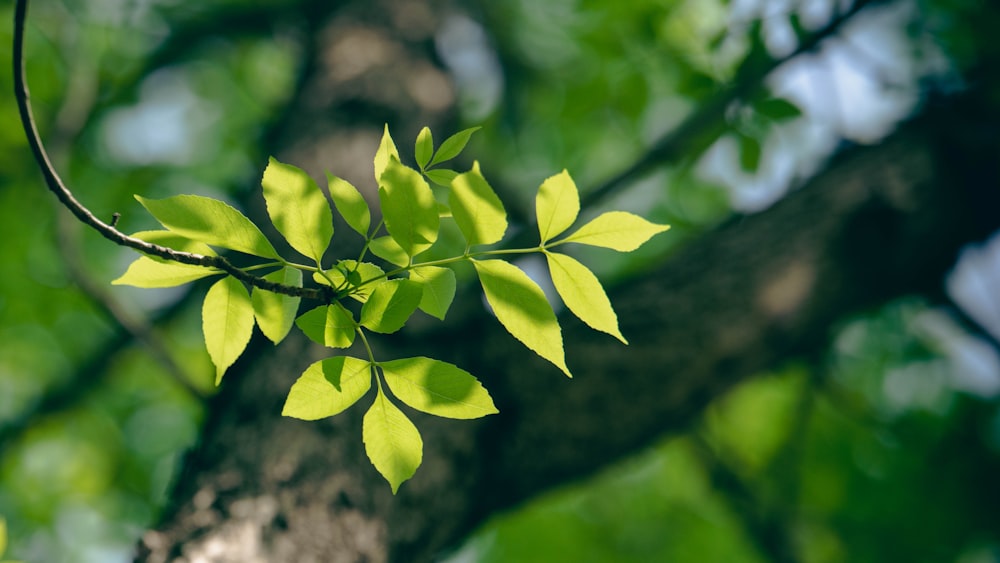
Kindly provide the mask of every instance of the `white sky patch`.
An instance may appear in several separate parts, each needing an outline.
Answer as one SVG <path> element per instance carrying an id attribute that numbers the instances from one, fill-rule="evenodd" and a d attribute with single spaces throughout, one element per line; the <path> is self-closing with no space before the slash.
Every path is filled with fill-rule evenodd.
<path id="1" fill-rule="evenodd" d="M 503 87 L 503 77 L 501 66 L 485 32 L 476 22 L 462 15 L 451 15 L 443 24 L 436 38 L 437 50 L 454 78 L 459 93 L 460 105 L 463 114 L 468 121 L 473 122 L 484 120 L 495 110 L 501 99 Z"/>

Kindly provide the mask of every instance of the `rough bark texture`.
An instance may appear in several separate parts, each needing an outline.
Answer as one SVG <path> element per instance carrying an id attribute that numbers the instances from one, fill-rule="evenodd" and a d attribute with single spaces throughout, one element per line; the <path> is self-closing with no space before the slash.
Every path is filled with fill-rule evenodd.
<path id="1" fill-rule="evenodd" d="M 583 477 L 681 428 L 709 401 L 740 380 L 798 354 L 806 354 L 823 346 L 833 324 L 846 314 L 910 292 L 933 292 L 962 243 L 981 237 L 996 225 L 996 163 L 982 155 L 997 154 L 995 131 L 967 126 L 945 108 L 935 108 L 920 122 L 908 126 L 879 146 L 849 150 L 814 180 L 767 211 L 735 220 L 693 242 L 663 265 L 611 293 L 629 348 L 566 317 L 563 324 L 572 381 L 516 343 L 479 305 L 479 297 L 468 289 L 457 298 L 466 307 L 452 312 L 443 327 L 412 330 L 377 344 L 385 357 L 421 354 L 456 363 L 483 379 L 502 414 L 475 422 L 445 421 L 412 413 L 425 441 L 423 465 L 396 497 L 367 461 L 361 439 L 362 404 L 330 420 L 306 423 L 278 416 L 287 390 L 306 366 L 329 353 L 298 339 L 251 353 L 228 373 L 223 391 L 214 402 L 201 444 L 188 460 L 166 522 L 143 539 L 142 561 L 284 562 L 427 561 L 451 547 L 484 518 L 561 483 Z M 311 169 L 357 167 L 344 175 L 354 180 L 365 174 L 376 139 L 369 124 L 349 121 L 356 104 L 389 108 L 375 120 L 413 113 L 398 137 L 413 138 L 416 123 L 441 121 L 448 108 L 420 89 L 449 88 L 437 68 L 414 47 L 430 40 L 413 31 L 412 18 L 400 26 L 340 18 L 319 34 L 317 70 L 303 90 L 299 127 L 289 127 L 298 141 L 281 156 Z M 428 16 L 426 31 L 434 28 L 427 5 L 411 1 L 412 14 Z M 408 54 L 402 66 L 377 53 Z M 359 63 L 352 51 L 370 57 Z"/>

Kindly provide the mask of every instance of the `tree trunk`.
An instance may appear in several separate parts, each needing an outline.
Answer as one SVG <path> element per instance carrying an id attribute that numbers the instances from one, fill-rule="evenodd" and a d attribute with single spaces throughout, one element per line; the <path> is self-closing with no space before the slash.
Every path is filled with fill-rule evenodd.
<path id="1" fill-rule="evenodd" d="M 279 416 L 288 389 L 308 364 L 332 353 L 295 337 L 276 348 L 258 341 L 229 373 L 212 405 L 199 447 L 189 456 L 164 522 L 143 539 L 141 561 L 279 562 L 428 561 L 453 546 L 485 518 L 559 484 L 587 475 L 687 426 L 707 403 L 741 380 L 790 358 L 822 349 L 832 325 L 845 314 L 912 292 L 934 292 L 962 243 L 978 239 L 1000 224 L 996 203 L 996 133 L 967 123 L 947 108 L 937 108 L 877 146 L 846 151 L 813 181 L 762 213 L 738 218 L 694 241 L 662 265 L 610 292 L 629 347 L 564 315 L 562 319 L 572 381 L 512 339 L 484 309 L 473 288 L 463 288 L 445 324 L 411 329 L 376 343 L 384 358 L 424 355 L 452 362 L 483 379 L 501 413 L 480 421 L 449 421 L 410 412 L 424 439 L 424 464 L 395 496 L 367 460 L 360 434 L 364 403 L 326 421 L 304 422 Z M 283 158 L 318 173 L 320 160 L 330 169 L 367 161 L 337 149 L 371 142 L 371 125 L 346 119 L 359 103 L 406 119 L 398 138 L 413 138 L 418 123 L 441 122 L 449 109 L 419 91 L 441 78 L 426 54 L 413 47 L 431 37 L 358 20 L 346 26 L 340 19 L 318 35 L 316 72 L 300 95 L 299 115 L 286 129 L 297 133 Z M 377 61 L 356 75 L 345 74 L 337 39 L 347 36 L 404 57 L 392 65 Z M 362 167 L 345 176 L 371 173 Z M 324 69 L 324 60 L 342 65 Z"/>

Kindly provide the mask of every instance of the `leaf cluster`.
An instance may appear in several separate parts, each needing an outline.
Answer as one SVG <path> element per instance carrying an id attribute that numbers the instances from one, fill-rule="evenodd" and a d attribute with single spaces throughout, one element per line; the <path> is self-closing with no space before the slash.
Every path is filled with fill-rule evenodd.
<path id="1" fill-rule="evenodd" d="M 263 278 L 283 288 L 302 288 L 306 282 L 330 289 L 331 300 L 304 307 L 299 296 L 252 287 L 217 268 L 176 263 L 151 255 L 139 257 L 115 283 L 144 287 L 169 287 L 208 277 L 222 276 L 207 290 L 202 309 L 204 341 L 216 371 L 216 384 L 244 351 L 256 326 L 276 345 L 295 327 L 322 346 L 341 350 L 361 341 L 364 357 L 336 355 L 309 365 L 290 390 L 281 414 L 308 421 L 337 415 L 374 391 L 376 397 L 363 418 L 363 438 L 370 461 L 395 491 L 414 474 L 422 459 L 422 437 L 401 406 L 445 418 L 474 419 L 498 412 L 488 392 L 473 375 L 452 364 L 422 356 L 380 361 L 368 341 L 368 333 L 390 334 L 401 330 L 417 309 L 443 321 L 456 293 L 456 277 L 449 265 L 470 261 L 495 317 L 513 337 L 571 377 L 555 312 L 536 282 L 504 257 L 536 252 L 545 256 L 555 288 L 568 309 L 591 327 L 627 343 L 610 302 L 598 279 L 586 266 L 557 248 L 570 242 L 629 252 L 667 228 L 627 212 L 606 212 L 569 233 L 581 210 L 578 189 L 566 170 L 543 181 L 535 198 L 539 243 L 534 248 L 483 248 L 503 241 L 509 226 L 503 203 L 483 175 L 478 161 L 463 173 L 443 166 L 462 152 L 477 127 L 450 136 L 435 150 L 431 131 L 425 127 L 417 137 L 414 152 L 417 169 L 403 164 L 387 126 L 373 161 L 381 219 L 375 224 L 369 203 L 349 181 L 327 173 L 328 197 L 303 170 L 271 158 L 260 181 L 270 221 L 300 258 L 285 258 L 250 219 L 224 202 L 196 195 L 180 195 L 158 200 L 136 197 L 166 230 L 135 233 L 135 238 L 206 257 L 216 255 L 213 246 L 260 259 L 244 271 L 265 272 Z M 326 261 L 333 233 L 334 209 L 365 242 L 359 257 Z M 419 258 L 436 244 L 442 221 L 454 221 L 467 245 L 460 255 L 423 261 Z M 444 187 L 444 197 L 437 196 L 430 183 Z"/>

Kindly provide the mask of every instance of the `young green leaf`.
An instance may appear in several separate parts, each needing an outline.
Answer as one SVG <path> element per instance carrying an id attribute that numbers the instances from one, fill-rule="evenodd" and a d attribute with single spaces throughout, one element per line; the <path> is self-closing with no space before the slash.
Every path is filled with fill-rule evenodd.
<path id="1" fill-rule="evenodd" d="M 598 278 L 585 266 L 573 258 L 564 254 L 545 252 L 546 257 L 554 286 L 565 304 L 575 315 L 593 329 L 612 335 L 627 345 L 628 343 L 620 331 L 617 317 Z"/>
<path id="2" fill-rule="evenodd" d="M 449 268 L 430 266 L 424 266 L 410 270 L 409 279 L 421 284 L 423 293 L 418 307 L 426 313 L 439 319 L 443 320 L 455 296 L 457 283 L 454 271 Z"/>
<path id="3" fill-rule="evenodd" d="M 333 283 L 334 288 L 351 288 L 349 296 L 362 303 L 366 302 L 374 287 L 385 281 L 385 272 L 376 265 L 366 262 L 359 263 L 354 260 L 341 260 L 332 268 L 325 273 Z M 376 281 L 360 285 L 370 280 Z M 328 283 L 325 279 L 322 283 Z"/>
<path id="4" fill-rule="evenodd" d="M 367 237 L 371 219 L 370 211 L 366 201 L 357 188 L 350 183 L 332 174 L 327 173 L 328 187 L 335 206 L 340 214 L 351 228 L 363 236 Z"/>
<path id="5" fill-rule="evenodd" d="M 463 130 L 451 136 L 443 142 L 428 166 L 433 166 L 440 163 L 454 158 L 460 154 L 467 144 L 472 134 L 481 128 L 477 126 Z"/>
<path id="6" fill-rule="evenodd" d="M 374 158 L 374 172 L 376 182 L 380 182 L 380 179 L 389 163 L 392 158 L 399 160 L 399 156 L 398 151 L 390 135 L 387 124 L 386 123 L 380 143 Z"/>
<path id="7" fill-rule="evenodd" d="M 376 286 L 363 306 L 361 312 L 361 325 L 375 332 L 387 334 L 398 331 L 418 307 L 422 297 L 422 289 L 419 283 L 406 279 L 395 279 Z"/>
<path id="8" fill-rule="evenodd" d="M 560 234 L 570 227 L 577 218 L 580 208 L 579 194 L 576 185 L 566 170 L 545 180 L 541 185 L 536 197 L 536 215 L 540 236 L 542 245 Z"/>
<path id="9" fill-rule="evenodd" d="M 371 364 L 367 361 L 351 357 L 338 356 L 319 361 L 310 365 L 291 387 L 282 411 L 282 415 L 303 420 L 316 420 L 335 415 L 349 408 L 369 391 L 372 379 Z"/>
<path id="10" fill-rule="evenodd" d="M 635 250 L 655 235 L 668 230 L 671 226 L 652 223 L 634 214 L 621 211 L 614 211 L 601 214 L 564 239 L 559 242 L 571 242 L 613 249 L 622 252 L 629 252 Z"/>
<path id="11" fill-rule="evenodd" d="M 299 297 L 280 294 L 254 287 L 251 293 L 251 300 L 256 321 L 263 334 L 276 345 L 285 338 L 293 325 L 300 301 Z M 302 287 L 302 274 L 300 270 L 288 266 L 264 276 L 267 280 L 289 286 Z"/>
<path id="12" fill-rule="evenodd" d="M 386 227 L 390 235 L 409 256 L 413 257 L 430 247 L 437 239 L 440 220 L 433 192 L 418 172 L 401 164 L 394 159 L 389 162 L 379 182 L 379 196 Z"/>
<path id="13" fill-rule="evenodd" d="M 399 266 L 407 266 L 409 263 L 409 257 L 406 252 L 391 236 L 382 236 L 372 240 L 369 246 L 371 253 L 378 257 L 383 259 L 392 264 Z"/>
<path id="14" fill-rule="evenodd" d="M 475 419 L 498 412 L 488 392 L 474 376 L 452 364 L 424 357 L 415 357 L 379 363 L 387 383 L 395 396 L 404 403 L 417 410 L 438 416 L 457 419 Z"/>
<path id="15" fill-rule="evenodd" d="M 168 261 L 146 256 L 141 256 L 130 264 L 126 272 L 111 282 L 114 285 L 126 285 L 143 288 L 160 288 L 173 287 L 206 277 L 219 274 L 223 272 L 214 268 L 197 266 Z"/>
<path id="16" fill-rule="evenodd" d="M 317 307 L 299 316 L 295 323 L 306 336 L 315 342 L 331 348 L 346 348 L 353 344 L 356 332 L 354 320 L 350 313 L 338 303 L 330 305 Z"/>
<path id="17" fill-rule="evenodd" d="M 400 409 L 390 402 L 380 388 L 376 399 L 363 418 L 363 439 L 368 457 L 373 465 L 390 484 L 394 495 L 402 483 L 412 477 L 421 463 L 423 444 L 419 431 Z"/>
<path id="18" fill-rule="evenodd" d="M 414 152 L 416 161 L 419 168 L 423 170 L 427 165 L 430 160 L 433 153 L 433 137 L 429 127 L 424 127 L 419 133 L 416 139 Z"/>
<path id="19" fill-rule="evenodd" d="M 783 98 L 771 98 L 754 103 L 753 108 L 761 114 L 773 120 L 778 121 L 789 120 L 801 116 L 802 112 L 800 108 L 788 100 Z"/>
<path id="20" fill-rule="evenodd" d="M 134 233 L 131 236 L 150 243 L 180 251 L 208 256 L 216 256 L 217 254 L 214 250 L 205 243 L 196 241 L 167 230 L 152 230 L 150 231 L 142 231 Z"/>
<path id="21" fill-rule="evenodd" d="M 222 201 L 206 197 L 193 195 L 179 195 L 161 199 L 149 199 L 138 196 L 134 196 L 158 221 L 171 231 L 185 237 L 208 244 L 267 258 L 280 258 L 274 248 L 257 227 L 246 216 Z"/>
<path id="22" fill-rule="evenodd" d="M 220 383 L 226 369 L 233 364 L 242 353 L 249 342 L 254 324 L 254 314 L 249 294 L 241 282 L 229 275 L 214 284 L 207 293 L 203 303 L 202 316 L 203 331 L 209 356 L 216 367 L 216 386 Z"/>
<path id="23" fill-rule="evenodd" d="M 562 370 L 567 376 L 572 377 L 566 364 L 561 331 L 555 315 L 542 290 L 522 270 L 504 260 L 472 260 L 488 302 L 497 318 L 508 332 L 530 349 Z"/>
<path id="24" fill-rule="evenodd" d="M 740 143 L 740 167 L 746 172 L 754 173 L 758 170 L 761 158 L 762 148 L 759 140 L 753 137 L 741 133 L 738 138 Z"/>
<path id="25" fill-rule="evenodd" d="M 438 185 L 445 187 L 449 187 L 456 176 L 458 176 L 458 172 L 449 169 L 439 168 L 427 170 L 424 173 L 429 180 Z"/>
<path id="26" fill-rule="evenodd" d="M 469 245 L 490 244 L 500 241 L 505 233 L 508 225 L 506 212 L 499 198 L 481 174 L 478 162 L 475 162 L 471 170 L 458 176 L 453 180 L 449 194 L 449 202 L 454 219 Z"/>
<path id="27" fill-rule="evenodd" d="M 263 175 L 261 183 L 268 213 L 274 225 L 296 251 L 320 263 L 333 235 L 332 213 L 328 201 L 313 179 L 302 170 L 294 166 L 282 163 L 271 157 Z"/>

